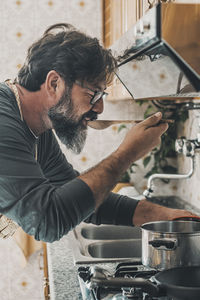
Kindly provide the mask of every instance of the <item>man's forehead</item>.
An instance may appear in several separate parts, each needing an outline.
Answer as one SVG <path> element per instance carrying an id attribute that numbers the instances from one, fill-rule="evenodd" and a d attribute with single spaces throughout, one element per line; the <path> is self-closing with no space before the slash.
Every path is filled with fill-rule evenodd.
<path id="1" fill-rule="evenodd" d="M 106 82 L 92 83 L 88 83 L 86 82 L 83 84 L 93 90 L 97 90 L 101 91 L 106 89 L 107 85 L 106 86 Z"/>

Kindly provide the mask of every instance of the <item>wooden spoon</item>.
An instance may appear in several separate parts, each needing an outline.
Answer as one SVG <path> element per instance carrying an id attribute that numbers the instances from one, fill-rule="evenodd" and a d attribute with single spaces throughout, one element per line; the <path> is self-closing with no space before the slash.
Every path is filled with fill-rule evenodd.
<path id="1" fill-rule="evenodd" d="M 105 129 L 112 125 L 121 123 L 125 124 L 130 123 L 136 124 L 141 122 L 145 120 L 96 120 L 94 121 L 90 121 L 88 122 L 88 126 L 94 129 L 100 130 Z M 173 123 L 174 121 L 175 120 L 165 119 L 161 119 L 159 123 Z"/>
<path id="2" fill-rule="evenodd" d="M 105 129 L 110 126 L 115 124 L 124 123 L 133 123 L 136 121 L 130 120 L 124 120 L 126 121 L 120 120 L 96 120 L 94 121 L 89 121 L 88 124 L 89 127 L 99 130 Z"/>

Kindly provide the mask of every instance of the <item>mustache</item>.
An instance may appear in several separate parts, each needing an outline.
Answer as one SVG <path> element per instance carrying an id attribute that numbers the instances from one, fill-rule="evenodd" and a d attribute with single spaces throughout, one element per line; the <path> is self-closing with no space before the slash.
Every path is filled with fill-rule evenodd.
<path id="1" fill-rule="evenodd" d="M 86 118 L 88 118 L 92 121 L 97 120 L 98 116 L 99 115 L 95 112 L 91 110 L 91 111 L 88 112 L 84 114 L 83 113 L 82 120 Z"/>

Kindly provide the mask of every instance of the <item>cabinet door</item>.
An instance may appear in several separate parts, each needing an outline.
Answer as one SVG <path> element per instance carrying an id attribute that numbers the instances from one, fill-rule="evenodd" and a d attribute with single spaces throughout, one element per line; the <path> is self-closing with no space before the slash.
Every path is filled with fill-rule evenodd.
<path id="1" fill-rule="evenodd" d="M 115 41 L 119 39 L 121 35 L 125 33 L 131 26 L 135 24 L 137 20 L 141 17 L 144 11 L 144 1 L 140 0 L 103 0 L 103 40 L 105 47 L 109 48 Z M 107 99 L 113 101 L 117 100 L 130 99 L 131 97 L 130 95 L 116 77 L 112 84 L 108 89 L 109 95 Z"/>
<path id="2" fill-rule="evenodd" d="M 160 2 L 183 2 L 186 0 L 102 0 L 103 6 L 103 39 L 105 47 L 109 47 L 124 33 L 141 18 L 147 10 Z M 188 2 L 199 2 L 200 0 L 191 0 Z"/>
<path id="3" fill-rule="evenodd" d="M 143 15 L 144 10 L 146 6 L 144 0 L 103 0 L 103 37 L 104 45 L 107 47 L 111 46 L 114 42 L 134 24 L 135 24 L 138 19 Z"/>

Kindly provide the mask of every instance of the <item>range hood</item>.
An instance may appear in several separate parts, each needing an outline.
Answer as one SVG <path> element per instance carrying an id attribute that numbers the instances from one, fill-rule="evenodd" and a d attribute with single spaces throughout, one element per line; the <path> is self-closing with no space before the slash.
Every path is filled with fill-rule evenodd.
<path id="1" fill-rule="evenodd" d="M 119 58 L 119 67 L 117 76 L 126 88 L 132 97 L 137 100 L 144 99 L 164 99 L 168 100 L 185 99 L 200 99 L 200 4 L 161 3 L 154 7 L 132 27 L 113 45 L 112 49 Z"/>

